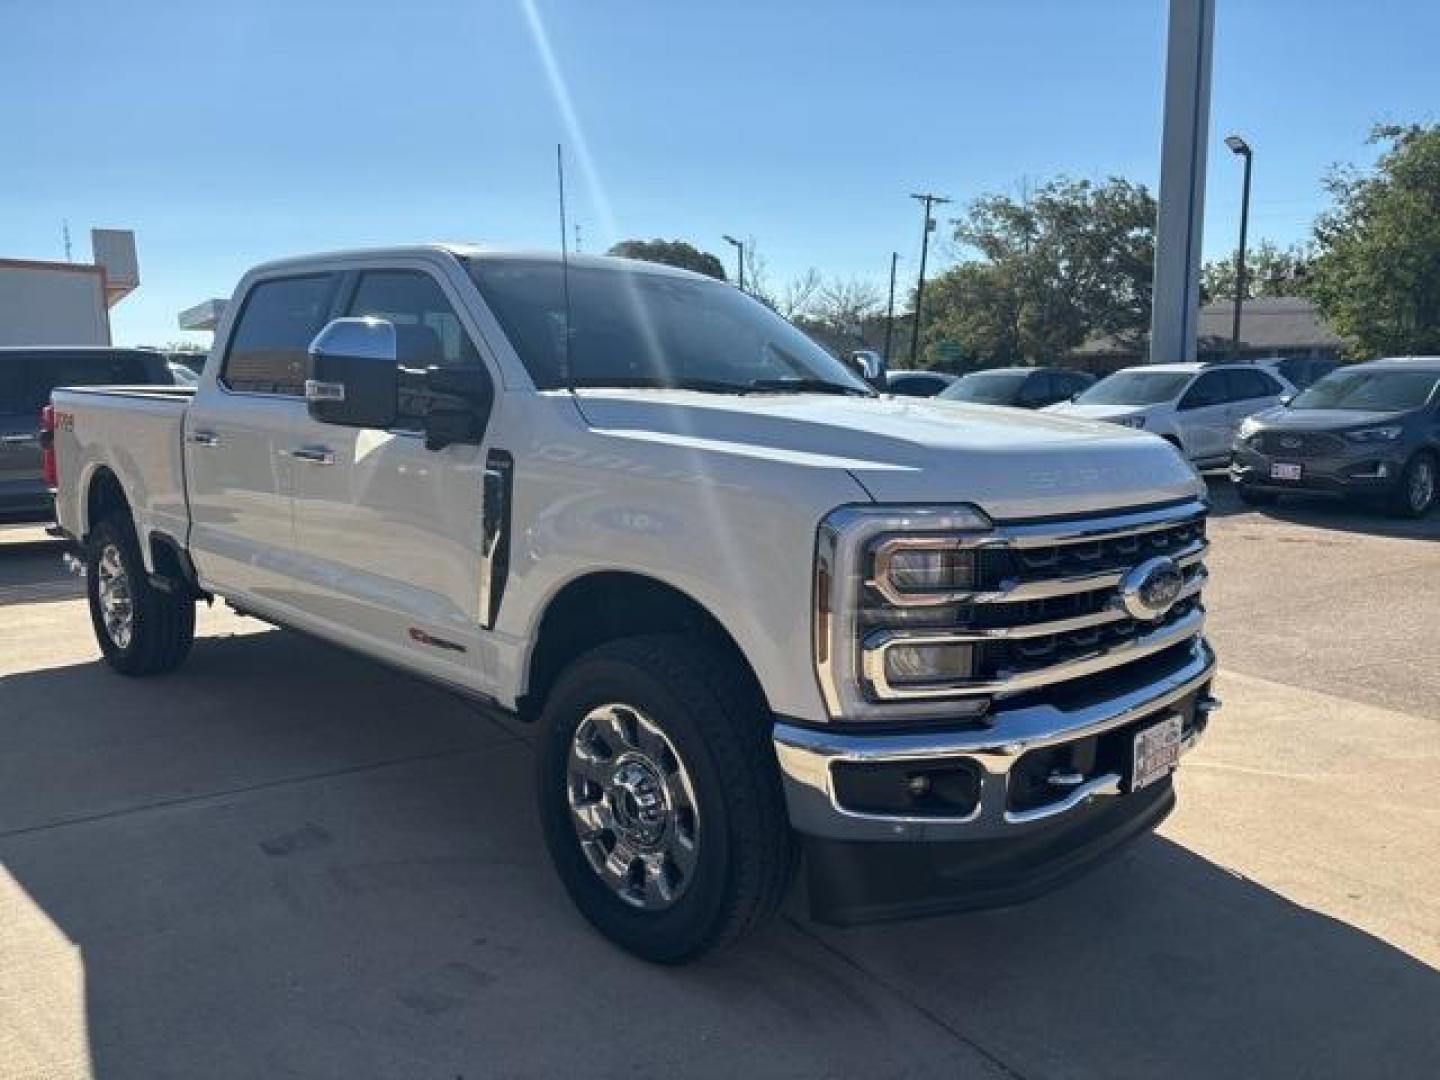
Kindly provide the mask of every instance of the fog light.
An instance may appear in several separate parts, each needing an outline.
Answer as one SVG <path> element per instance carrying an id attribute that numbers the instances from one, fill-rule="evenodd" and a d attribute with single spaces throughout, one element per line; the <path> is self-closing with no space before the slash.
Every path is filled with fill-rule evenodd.
<path id="1" fill-rule="evenodd" d="M 1390 467 L 1388 463 L 1381 462 L 1377 467 L 1376 472 L 1377 477 L 1384 479 L 1388 478 L 1390 475 Z"/>
<path id="2" fill-rule="evenodd" d="M 909 685 L 960 681 L 971 677 L 973 652 L 971 645 L 951 643 L 947 644 L 897 644 L 885 651 L 885 678 L 893 685 Z"/>

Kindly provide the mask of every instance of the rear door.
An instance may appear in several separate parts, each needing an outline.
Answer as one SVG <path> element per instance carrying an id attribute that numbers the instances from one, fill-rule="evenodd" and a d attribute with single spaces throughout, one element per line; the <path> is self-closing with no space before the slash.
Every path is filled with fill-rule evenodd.
<path id="1" fill-rule="evenodd" d="M 1184 449 L 1191 460 L 1208 460 L 1220 457 L 1228 453 L 1230 439 L 1229 400 L 1229 388 L 1223 370 L 1209 370 L 1201 373 L 1183 393 L 1177 405 L 1176 424 Z"/>
<path id="2" fill-rule="evenodd" d="M 320 619 L 333 635 L 467 682 L 480 665 L 482 559 L 480 549 L 487 458 L 485 445 L 451 445 L 438 452 L 427 450 L 422 432 L 428 403 L 426 392 L 402 373 L 396 425 L 388 431 L 337 426 L 301 416 L 293 435 L 294 448 L 304 452 L 294 463 L 297 586 L 307 615 Z M 489 371 L 459 313 L 463 304 L 448 282 L 422 265 L 360 270 L 343 314 L 383 318 L 394 324 L 401 368 L 444 366 Z"/>
<path id="3" fill-rule="evenodd" d="M 303 391 L 308 344 L 329 319 L 341 277 L 336 273 L 316 272 L 263 278 L 251 285 L 243 298 L 221 362 L 204 376 L 186 416 L 184 458 L 192 524 L 189 547 L 203 581 L 220 592 L 246 597 L 281 616 L 294 607 L 292 488 L 294 430 L 305 413 Z"/>
<path id="4" fill-rule="evenodd" d="M 1228 429 L 1226 439 L 1226 450 L 1230 448 L 1241 424 L 1247 417 L 1279 403 L 1284 391 L 1282 385 L 1266 371 L 1258 368 L 1230 368 L 1225 371 L 1229 392 Z"/>

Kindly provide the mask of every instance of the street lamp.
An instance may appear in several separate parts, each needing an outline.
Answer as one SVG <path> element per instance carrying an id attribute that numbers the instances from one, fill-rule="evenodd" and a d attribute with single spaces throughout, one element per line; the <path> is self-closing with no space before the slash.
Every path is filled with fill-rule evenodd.
<path id="1" fill-rule="evenodd" d="M 722 237 L 724 241 L 735 247 L 737 253 L 738 275 L 738 287 L 742 292 L 745 288 L 745 280 L 744 276 L 745 272 L 744 261 L 744 243 L 727 234 Z"/>
<path id="2" fill-rule="evenodd" d="M 1232 152 L 1244 158 L 1243 187 L 1238 250 L 1236 258 L 1235 290 L 1231 347 L 1231 360 L 1238 360 L 1239 356 L 1242 308 L 1246 289 L 1246 243 L 1253 157 L 1253 150 L 1243 138 L 1232 134 L 1225 138 L 1225 143 Z"/>

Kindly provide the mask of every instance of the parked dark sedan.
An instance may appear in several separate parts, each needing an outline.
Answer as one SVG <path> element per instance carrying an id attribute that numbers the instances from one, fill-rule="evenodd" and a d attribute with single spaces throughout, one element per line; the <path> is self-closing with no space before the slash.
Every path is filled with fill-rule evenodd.
<path id="1" fill-rule="evenodd" d="M 1342 368 L 1323 378 L 1284 406 L 1258 413 L 1243 423 L 1233 448 L 1231 478 L 1241 499 L 1250 504 L 1272 503 L 1279 494 L 1288 492 L 1325 493 L 1383 498 L 1394 513 L 1415 518 L 1424 515 L 1436 502 L 1440 473 L 1440 358 L 1386 359 Z"/>
<path id="2" fill-rule="evenodd" d="M 1085 373 L 1050 367 L 1013 367 L 982 370 L 964 375 L 938 395 L 942 399 L 1025 408 L 1038 408 L 1067 401 L 1094 383 L 1094 377 Z"/>

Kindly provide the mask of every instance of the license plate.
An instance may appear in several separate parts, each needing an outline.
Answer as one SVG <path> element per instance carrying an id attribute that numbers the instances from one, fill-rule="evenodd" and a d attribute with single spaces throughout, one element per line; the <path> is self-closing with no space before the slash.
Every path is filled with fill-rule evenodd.
<path id="1" fill-rule="evenodd" d="M 1135 734 L 1133 749 L 1133 762 L 1130 791 L 1137 791 L 1166 776 L 1175 769 L 1179 759 L 1182 731 L 1182 716 L 1174 714 Z"/>
<path id="2" fill-rule="evenodd" d="M 1276 462 L 1271 465 L 1270 475 L 1272 479 L 1295 481 L 1301 480 L 1302 474 L 1302 465 Z"/>

